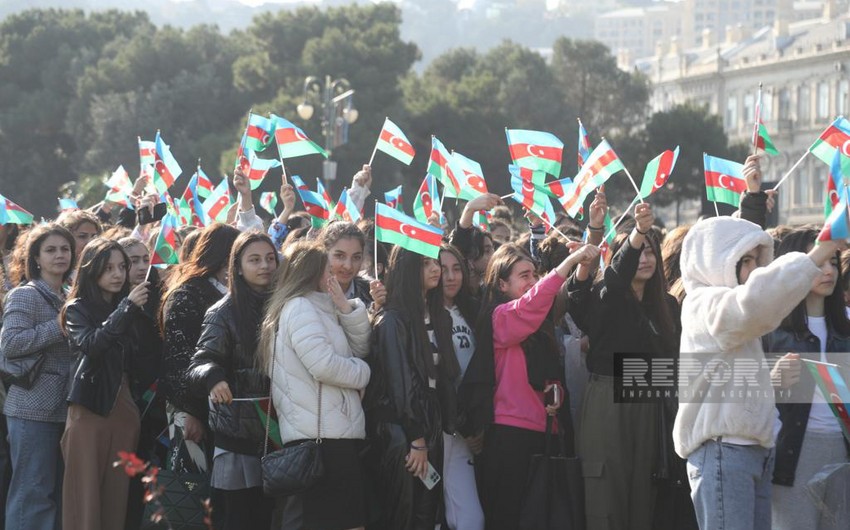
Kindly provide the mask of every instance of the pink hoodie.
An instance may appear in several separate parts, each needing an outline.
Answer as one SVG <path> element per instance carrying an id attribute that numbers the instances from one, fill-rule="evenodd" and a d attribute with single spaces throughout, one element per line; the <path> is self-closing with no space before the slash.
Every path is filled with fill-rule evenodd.
<path id="1" fill-rule="evenodd" d="M 520 344 L 539 329 L 551 308 L 557 293 L 565 281 L 553 270 L 536 283 L 531 289 L 518 299 L 497 306 L 492 314 L 495 369 L 494 423 L 536 431 L 545 432 L 546 422 L 546 415 L 543 392 L 536 391 L 529 385 L 525 355 Z"/>

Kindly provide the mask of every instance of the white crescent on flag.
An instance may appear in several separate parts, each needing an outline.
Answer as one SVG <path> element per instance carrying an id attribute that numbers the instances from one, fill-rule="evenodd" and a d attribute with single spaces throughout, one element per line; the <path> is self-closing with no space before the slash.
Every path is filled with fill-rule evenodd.
<path id="1" fill-rule="evenodd" d="M 732 180 L 730 176 L 725 174 L 720 174 L 718 178 L 718 185 L 722 188 L 732 191 L 734 191 L 734 188 L 730 186 L 725 185 L 724 183 L 724 179 L 728 179 Z"/>
<path id="2" fill-rule="evenodd" d="M 841 148 L 841 151 L 844 156 L 850 157 L 850 140 L 846 140 L 843 144 Z"/>

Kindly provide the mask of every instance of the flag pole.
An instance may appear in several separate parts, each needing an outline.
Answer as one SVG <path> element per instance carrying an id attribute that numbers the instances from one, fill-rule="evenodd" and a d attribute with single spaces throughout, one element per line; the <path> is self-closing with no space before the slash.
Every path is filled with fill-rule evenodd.
<path id="1" fill-rule="evenodd" d="M 758 94 L 757 99 L 755 111 L 755 119 L 753 129 L 752 144 L 753 142 L 753 155 L 756 155 L 758 152 L 758 143 L 760 118 L 762 97 L 763 86 L 762 82 L 759 82 Z"/>
<path id="2" fill-rule="evenodd" d="M 501 196 L 500 199 L 504 200 L 510 198 L 515 194 L 513 193 L 511 193 L 504 196 Z"/>
<path id="3" fill-rule="evenodd" d="M 377 254 L 378 252 L 378 243 L 376 231 L 377 229 L 377 224 L 373 230 L 373 241 L 374 245 L 373 250 L 373 257 L 374 277 L 377 281 L 379 279 L 378 274 Z M 379 200 L 375 199 L 375 206 L 377 210 L 378 201 Z"/>
<path id="4" fill-rule="evenodd" d="M 624 213 L 622 214 L 609 232 L 604 235 L 603 241 L 607 241 L 610 236 L 615 233 L 617 228 L 622 222 L 626 217 L 626 216 L 638 197 L 636 196 L 630 203 L 627 207 Z"/>
<path id="5" fill-rule="evenodd" d="M 570 241 L 570 238 L 568 237 L 556 227 L 552 224 L 546 220 L 544 216 L 539 216 L 537 217 L 552 230 L 568 241 Z"/>
<path id="6" fill-rule="evenodd" d="M 378 145 L 380 141 L 380 136 L 383 131 L 383 125 L 380 133 L 379 132 L 379 137 L 377 140 L 370 157 L 368 165 L 371 166 L 372 164 L 377 151 Z M 384 125 L 386 125 L 386 120 L 388 120 L 388 117 L 385 117 L 385 123 Z"/>
<path id="7" fill-rule="evenodd" d="M 144 281 L 147 282 L 149 281 L 151 271 L 153 267 L 153 263 L 149 264 L 148 270 L 146 274 L 145 279 Z"/>
<path id="8" fill-rule="evenodd" d="M 626 167 L 623 164 L 623 170 L 624 170 L 634 189 L 637 194 L 637 199 L 638 197 L 643 205 L 644 201 L 643 199 L 640 195 L 640 191 L 635 181 Z M 603 142 L 605 139 L 605 137 L 602 137 Z"/>
<path id="9" fill-rule="evenodd" d="M 713 201 L 715 212 L 717 217 L 721 217 L 720 216 L 718 208 L 717 203 L 716 201 Z"/>
<path id="10" fill-rule="evenodd" d="M 802 156 L 798 160 L 788 171 L 772 189 L 771 191 L 776 191 L 779 187 L 791 174 L 804 160 L 810 152 L 809 150 L 806 150 Z"/>

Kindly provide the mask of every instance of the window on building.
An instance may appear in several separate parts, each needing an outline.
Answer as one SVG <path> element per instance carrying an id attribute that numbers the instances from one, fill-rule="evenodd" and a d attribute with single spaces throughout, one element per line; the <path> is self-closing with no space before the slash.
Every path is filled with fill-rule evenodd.
<path id="1" fill-rule="evenodd" d="M 836 109 L 838 115 L 845 115 L 850 107 L 850 85 L 850 81 L 845 79 L 840 81 L 839 81 L 836 99 Z"/>
<path id="2" fill-rule="evenodd" d="M 734 129 L 738 127 L 737 118 L 737 110 L 738 100 L 736 96 L 732 95 L 728 97 L 726 107 L 725 126 L 727 130 Z"/>
<path id="3" fill-rule="evenodd" d="M 807 179 L 801 175 L 799 178 L 802 180 L 810 180 L 811 184 L 810 193 L 810 205 L 814 206 L 826 200 L 826 186 L 828 175 L 828 170 L 826 166 L 822 164 L 817 164 L 817 168 L 811 179 Z"/>
<path id="4" fill-rule="evenodd" d="M 755 118 L 754 112 L 755 104 L 755 96 L 750 93 L 744 96 L 743 101 L 743 119 L 744 123 L 752 123 Z"/>
<path id="5" fill-rule="evenodd" d="M 808 123 L 811 119 L 811 92 L 808 85 L 802 85 L 798 88 L 797 95 L 798 99 L 797 104 L 797 121 L 801 123 Z"/>
<path id="6" fill-rule="evenodd" d="M 772 120 L 773 100 L 773 92 L 765 90 L 763 93 L 761 105 L 760 114 L 762 121 L 765 122 Z"/>
<path id="7" fill-rule="evenodd" d="M 817 119 L 825 119 L 829 117 L 829 86 L 827 82 L 822 82 L 818 84 L 817 93 Z"/>
<path id="8" fill-rule="evenodd" d="M 794 200 L 793 202 L 795 206 L 807 206 L 809 203 L 809 179 L 802 175 L 800 175 L 794 179 Z"/>
<path id="9" fill-rule="evenodd" d="M 791 102 L 790 91 L 786 88 L 782 88 L 779 92 L 778 111 L 778 119 L 783 120 L 787 120 L 791 118 L 790 112 Z"/>

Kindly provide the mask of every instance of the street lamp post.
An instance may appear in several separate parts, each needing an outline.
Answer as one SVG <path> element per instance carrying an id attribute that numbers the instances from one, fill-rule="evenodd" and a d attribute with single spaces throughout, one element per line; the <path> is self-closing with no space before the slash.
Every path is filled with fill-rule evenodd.
<path id="1" fill-rule="evenodd" d="M 355 90 L 351 88 L 350 82 L 344 78 L 333 79 L 329 76 L 325 76 L 324 83 L 319 77 L 309 76 L 305 79 L 304 86 L 303 99 L 296 109 L 299 117 L 306 121 L 311 119 L 314 113 L 314 108 L 310 101 L 311 94 L 320 99 L 322 112 L 322 131 L 325 141 L 325 149 L 329 158 L 323 162 L 323 178 L 326 189 L 330 192 L 331 187 L 330 182 L 336 179 L 336 162 L 330 160 L 331 150 L 348 142 L 348 126 L 356 121 L 358 117 L 358 111 L 353 106 L 352 101 Z"/>

